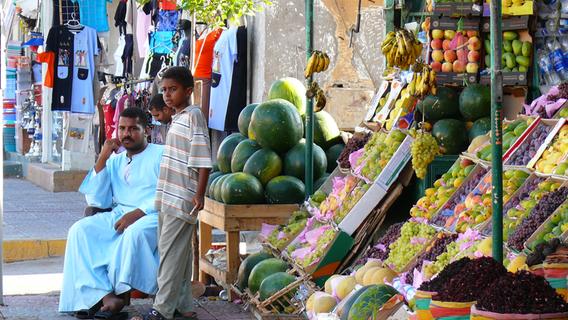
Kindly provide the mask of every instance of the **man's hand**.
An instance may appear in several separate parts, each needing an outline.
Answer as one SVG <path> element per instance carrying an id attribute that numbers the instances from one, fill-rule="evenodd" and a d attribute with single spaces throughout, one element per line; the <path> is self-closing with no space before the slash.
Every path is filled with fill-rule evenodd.
<path id="1" fill-rule="evenodd" d="M 109 159 L 113 152 L 117 151 L 120 148 L 121 144 L 119 140 L 117 139 L 108 139 L 110 140 L 106 140 L 102 148 L 94 168 L 96 173 L 97 173 L 103 170 L 106 166 L 106 161 Z"/>
<path id="2" fill-rule="evenodd" d="M 204 195 L 202 195 L 196 194 L 192 199 L 192 203 L 194 207 L 192 211 L 193 211 L 193 214 L 191 215 L 197 215 L 199 211 L 203 209 L 204 205 Z"/>
<path id="3" fill-rule="evenodd" d="M 128 227 L 144 216 L 145 216 L 145 214 L 142 210 L 138 209 L 137 209 L 125 214 L 122 218 L 117 221 L 114 227 L 117 232 L 117 233 L 121 233 Z"/>

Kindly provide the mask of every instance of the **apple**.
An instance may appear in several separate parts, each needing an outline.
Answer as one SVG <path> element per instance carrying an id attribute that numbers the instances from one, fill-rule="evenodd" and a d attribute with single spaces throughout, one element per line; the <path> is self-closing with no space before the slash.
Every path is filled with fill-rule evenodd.
<path id="1" fill-rule="evenodd" d="M 465 72 L 466 67 L 466 63 L 462 61 L 458 60 L 457 60 L 453 62 L 453 71 L 457 73 L 461 73 Z"/>
<path id="2" fill-rule="evenodd" d="M 432 70 L 436 71 L 437 72 L 441 72 L 442 70 L 442 63 L 437 61 L 433 61 L 435 62 L 432 62 L 431 66 Z"/>
<path id="3" fill-rule="evenodd" d="M 443 43 L 441 39 L 435 39 L 431 41 L 431 48 L 435 50 L 441 50 L 443 46 Z"/>
<path id="4" fill-rule="evenodd" d="M 444 60 L 447 62 L 453 63 L 457 58 L 456 53 L 454 50 L 448 50 L 444 52 Z"/>
<path id="5" fill-rule="evenodd" d="M 473 62 L 471 62 L 466 65 L 466 72 L 469 73 L 477 73 L 479 67 L 477 63 Z"/>
<path id="6" fill-rule="evenodd" d="M 453 71 L 453 67 L 452 63 L 448 62 L 444 62 L 442 65 L 442 72 L 451 72 Z"/>
<path id="7" fill-rule="evenodd" d="M 458 60 L 464 63 L 464 64 L 467 63 L 468 59 L 468 55 L 467 50 L 463 49 L 458 49 L 457 52 L 457 60 Z"/>
<path id="8" fill-rule="evenodd" d="M 448 40 L 452 40 L 455 37 L 456 33 L 454 30 L 445 30 L 444 33 L 444 38 Z"/>
<path id="9" fill-rule="evenodd" d="M 443 40 L 442 48 L 445 52 L 445 50 L 450 50 L 451 42 L 451 40 L 449 40 L 445 39 L 446 40 Z"/>
<path id="10" fill-rule="evenodd" d="M 480 54 L 479 51 L 470 51 L 468 54 L 468 61 L 471 62 L 479 62 L 480 58 Z"/>
<path id="11" fill-rule="evenodd" d="M 466 33 L 469 38 L 476 36 L 478 36 L 478 31 L 472 30 L 467 30 Z"/>
<path id="12" fill-rule="evenodd" d="M 435 39 L 440 39 L 444 38 L 444 32 L 442 30 L 438 29 L 434 29 L 433 31 L 432 29 L 432 38 Z"/>
<path id="13" fill-rule="evenodd" d="M 433 50 L 432 55 L 432 59 L 435 61 L 442 62 L 444 59 L 444 53 L 440 50 Z"/>
<path id="14" fill-rule="evenodd" d="M 457 41 L 457 47 L 461 47 L 467 44 L 468 44 L 468 42 L 469 38 L 463 35 L 456 35 Z"/>
<path id="15" fill-rule="evenodd" d="M 475 37 L 471 37 L 469 40 L 468 50 L 472 51 L 475 50 L 475 51 L 480 50 L 482 44 L 480 40 L 477 36 L 473 36 Z"/>

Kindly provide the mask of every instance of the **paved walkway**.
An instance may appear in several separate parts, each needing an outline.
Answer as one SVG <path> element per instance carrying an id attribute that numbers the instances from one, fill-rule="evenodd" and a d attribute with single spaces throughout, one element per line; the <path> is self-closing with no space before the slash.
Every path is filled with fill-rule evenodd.
<path id="1" fill-rule="evenodd" d="M 54 193 L 46 191 L 26 180 L 20 179 L 4 179 L 4 217 L 3 230 L 4 240 L 43 240 L 66 239 L 68 228 L 76 221 L 82 217 L 86 204 L 84 196 L 77 192 L 68 192 Z"/>

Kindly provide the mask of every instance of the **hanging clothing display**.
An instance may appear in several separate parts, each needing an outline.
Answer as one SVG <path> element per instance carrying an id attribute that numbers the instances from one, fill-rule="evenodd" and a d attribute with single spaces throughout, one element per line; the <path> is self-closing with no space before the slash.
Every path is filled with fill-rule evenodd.
<path id="1" fill-rule="evenodd" d="M 214 54 L 212 68 L 210 101 L 209 120 L 209 128 L 221 131 L 225 131 L 225 120 L 231 86 L 234 63 L 237 57 L 237 41 L 236 36 L 237 32 L 237 28 L 231 28 L 224 31 L 214 47 Z"/>
<path id="2" fill-rule="evenodd" d="M 47 69 L 46 74 L 44 78 L 44 86 L 45 86 L 49 88 L 53 88 L 54 80 L 54 71 L 55 57 L 55 53 L 50 51 L 45 51 L 47 52 L 39 53 L 37 56 L 37 61 L 43 63 L 47 63 Z"/>
<path id="3" fill-rule="evenodd" d="M 50 29 L 46 42 L 46 51 L 54 52 L 55 70 L 55 75 L 53 85 L 52 106 L 51 104 L 52 111 L 70 111 L 71 107 L 71 99 L 73 78 L 72 77 L 72 58 L 74 35 L 66 26 L 56 26 Z"/>
<path id="4" fill-rule="evenodd" d="M 238 131 L 238 117 L 241 112 L 247 105 L 247 28 L 242 26 L 238 28 L 236 37 L 237 39 L 237 57 L 233 69 L 230 94 L 229 97 L 225 122 L 225 131 L 233 132 L 234 131 Z"/>
<path id="5" fill-rule="evenodd" d="M 94 29 L 98 32 L 105 32 L 109 31 L 106 3 L 112 3 L 112 0 L 70 0 L 79 4 L 79 10 L 81 19 L 81 23 Z"/>
<path id="6" fill-rule="evenodd" d="M 139 57 L 142 58 L 146 56 L 148 52 L 148 31 L 151 25 L 151 18 L 150 13 L 140 9 L 138 9 L 136 15 L 137 13 L 136 24 L 136 37 L 138 52 Z M 143 6 L 147 8 L 147 5 Z"/>
<path id="7" fill-rule="evenodd" d="M 210 79 L 212 70 L 214 50 L 215 45 L 223 32 L 223 28 L 217 28 L 209 32 L 204 32 L 195 43 L 194 58 L 194 69 L 193 74 L 195 78 L 201 78 Z"/>
<path id="8" fill-rule="evenodd" d="M 93 120 L 93 115 L 84 115 L 71 113 L 66 124 L 67 125 L 65 129 L 66 135 L 64 141 L 64 149 L 69 151 L 78 152 L 87 152 L 91 136 Z"/>

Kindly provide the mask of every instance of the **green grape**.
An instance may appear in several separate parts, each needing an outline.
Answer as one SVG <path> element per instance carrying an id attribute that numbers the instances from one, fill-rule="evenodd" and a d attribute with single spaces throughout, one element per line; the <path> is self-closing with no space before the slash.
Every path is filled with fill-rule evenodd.
<path id="1" fill-rule="evenodd" d="M 434 159 L 439 153 L 439 148 L 438 144 L 436 140 L 430 133 L 422 132 L 417 132 L 414 140 L 411 145 L 412 165 L 418 178 L 423 179 L 426 177 L 427 169 L 428 166 Z"/>

